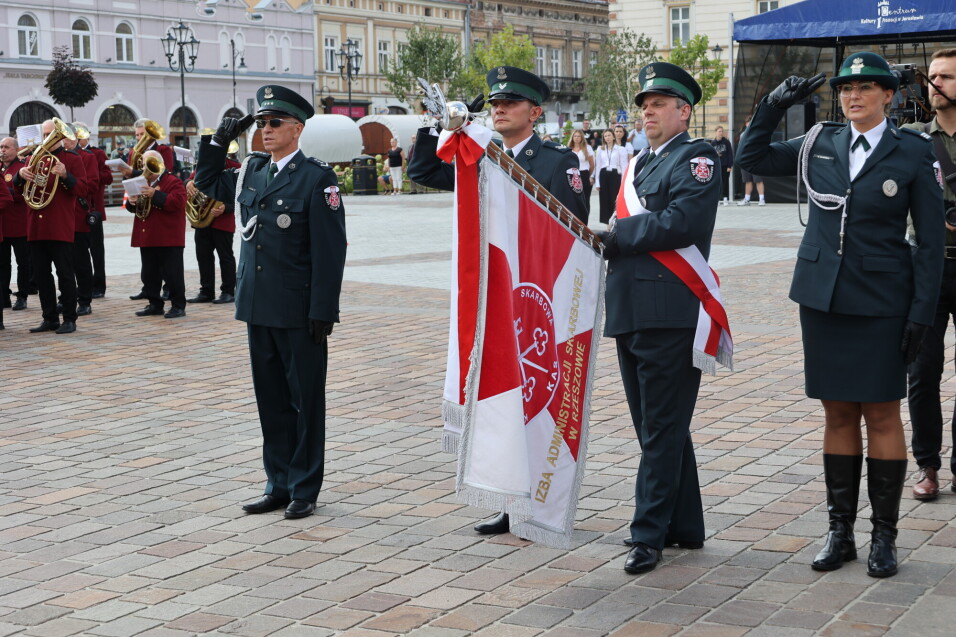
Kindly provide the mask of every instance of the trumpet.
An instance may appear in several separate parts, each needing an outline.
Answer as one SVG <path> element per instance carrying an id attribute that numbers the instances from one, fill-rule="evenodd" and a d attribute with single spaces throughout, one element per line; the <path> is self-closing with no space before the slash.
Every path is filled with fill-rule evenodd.
<path id="1" fill-rule="evenodd" d="M 146 120 L 144 127 L 144 133 L 131 151 L 129 164 L 133 170 L 144 170 L 143 161 L 143 153 L 155 142 L 167 136 L 165 130 L 160 124 L 152 120 Z"/>
<path id="2" fill-rule="evenodd" d="M 144 158 L 142 176 L 146 179 L 147 183 L 151 183 L 159 177 L 165 172 L 165 168 L 162 157 L 151 155 Z M 140 195 L 136 200 L 134 213 L 137 218 L 141 220 L 146 220 L 151 211 L 152 197 Z"/>
<path id="3" fill-rule="evenodd" d="M 34 173 L 34 180 L 26 183 L 23 192 L 24 201 L 31 209 L 38 210 L 45 208 L 54 198 L 59 181 L 59 176 L 52 173 L 53 168 L 59 161 L 52 151 L 65 139 L 75 140 L 76 136 L 67 124 L 55 116 L 52 120 L 54 128 L 34 150 L 29 163 L 29 169 Z"/>

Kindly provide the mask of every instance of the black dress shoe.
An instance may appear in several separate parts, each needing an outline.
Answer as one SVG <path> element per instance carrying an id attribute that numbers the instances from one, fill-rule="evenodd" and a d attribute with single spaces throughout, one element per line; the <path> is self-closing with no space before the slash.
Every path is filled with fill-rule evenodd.
<path id="1" fill-rule="evenodd" d="M 288 506 L 290 501 L 286 498 L 280 498 L 267 494 L 265 494 L 257 500 L 242 506 L 243 511 L 252 514 L 257 514 L 269 512 Z"/>
<path id="2" fill-rule="evenodd" d="M 213 297 L 202 293 L 201 293 L 191 299 L 187 299 L 187 303 L 204 303 L 213 302 Z"/>
<path id="3" fill-rule="evenodd" d="M 692 550 L 701 549 L 704 545 L 704 541 L 691 541 L 679 540 L 671 538 L 665 538 L 664 546 L 672 546 L 677 545 L 679 548 Z M 623 543 L 627 546 L 632 547 L 638 543 L 630 538 L 626 538 Z"/>
<path id="4" fill-rule="evenodd" d="M 154 316 L 163 315 L 164 311 L 162 306 L 147 305 L 143 308 L 145 309 L 135 312 L 135 316 Z"/>
<path id="5" fill-rule="evenodd" d="M 145 299 L 147 298 L 144 292 L 140 290 L 140 292 L 134 295 L 129 296 L 130 301 L 131 300 L 140 300 Z"/>
<path id="6" fill-rule="evenodd" d="M 284 516 L 287 519 L 296 519 L 308 517 L 314 513 L 315 509 L 315 503 L 303 500 L 293 499 L 286 509 Z"/>
<path id="7" fill-rule="evenodd" d="M 223 293 L 216 299 L 212 300 L 212 303 L 217 304 L 225 304 L 234 302 L 235 298 L 233 294 L 227 293 Z"/>
<path id="8" fill-rule="evenodd" d="M 627 556 L 624 567 L 625 572 L 632 574 L 638 574 L 648 572 L 654 569 L 657 565 L 661 558 L 661 551 L 650 547 L 643 543 L 639 542 L 632 547 Z"/>
<path id="9" fill-rule="evenodd" d="M 76 331 L 76 326 L 75 322 L 69 321 L 64 321 L 60 327 L 56 330 L 56 334 L 65 334 L 72 333 Z"/>
<path id="10" fill-rule="evenodd" d="M 164 314 L 164 318 L 169 319 L 184 317 L 186 314 L 185 309 L 181 308 L 176 308 L 174 307 Z"/>
<path id="11" fill-rule="evenodd" d="M 92 298 L 95 299 L 104 298 L 105 296 L 105 292 L 101 291 L 97 291 L 92 294 Z"/>
<path id="12" fill-rule="evenodd" d="M 502 513 L 488 521 L 480 523 L 474 526 L 474 530 L 481 534 L 501 534 L 509 532 L 510 528 L 509 514 Z"/>
<path id="13" fill-rule="evenodd" d="M 27 297 L 23 297 L 17 299 L 12 308 L 13 311 L 18 311 L 27 309 Z"/>
<path id="14" fill-rule="evenodd" d="M 78 305 L 77 310 L 77 316 L 84 316 L 92 314 L 92 310 L 90 305 Z"/>
<path id="15" fill-rule="evenodd" d="M 61 326 L 59 322 L 51 322 L 44 320 L 38 327 L 29 329 L 29 332 L 33 333 L 37 333 L 51 331 L 55 331 Z"/>

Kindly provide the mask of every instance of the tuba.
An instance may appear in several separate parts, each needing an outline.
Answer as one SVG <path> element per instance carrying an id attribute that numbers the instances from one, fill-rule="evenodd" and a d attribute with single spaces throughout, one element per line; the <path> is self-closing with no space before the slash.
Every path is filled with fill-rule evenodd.
<path id="1" fill-rule="evenodd" d="M 163 174 L 165 167 L 162 158 L 155 156 L 150 156 L 145 158 L 143 165 L 143 170 L 142 175 L 148 183 L 152 182 Z M 147 219 L 151 211 L 152 198 L 140 195 L 137 199 L 135 206 L 134 214 L 138 219 L 143 220 Z"/>
<path id="2" fill-rule="evenodd" d="M 166 133 L 164 128 L 159 124 L 152 120 L 146 120 L 144 127 L 144 134 L 136 144 L 132 150 L 130 155 L 129 164 L 133 170 L 144 170 L 143 161 L 143 153 L 154 143 L 165 137 Z"/>
<path id="3" fill-rule="evenodd" d="M 204 228 L 209 226 L 213 221 L 212 210 L 222 203 L 216 200 L 197 189 L 195 193 L 187 199 L 186 212 L 186 216 L 192 227 L 197 228 Z M 237 141 L 231 141 L 227 150 L 227 154 L 233 154 L 238 151 L 239 146 Z M 210 133 L 214 132 L 211 128 Z"/>
<path id="4" fill-rule="evenodd" d="M 58 118 L 54 117 L 53 122 L 54 128 L 34 151 L 30 159 L 29 168 L 34 174 L 34 180 L 25 184 L 23 191 L 24 202 L 31 208 L 37 211 L 44 208 L 53 200 L 59 180 L 57 175 L 52 174 L 52 169 L 59 161 L 52 152 L 64 139 L 75 140 L 75 135 L 68 125 Z"/>

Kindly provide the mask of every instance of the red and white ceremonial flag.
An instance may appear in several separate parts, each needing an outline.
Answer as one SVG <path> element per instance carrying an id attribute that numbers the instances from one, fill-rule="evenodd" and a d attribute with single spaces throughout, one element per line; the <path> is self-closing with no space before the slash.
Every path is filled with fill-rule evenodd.
<path id="1" fill-rule="evenodd" d="M 569 546 L 586 454 L 591 384 L 603 309 L 604 262 L 599 253 L 533 198 L 495 161 L 479 154 L 491 139 L 487 129 L 472 123 L 460 133 L 443 133 L 438 154 L 447 161 L 456 158 L 456 217 L 450 340 L 443 412 L 447 424 L 442 446 L 447 449 L 457 448 L 459 458 L 457 488 L 459 499 L 471 505 L 509 513 L 514 535 L 553 546 Z"/>

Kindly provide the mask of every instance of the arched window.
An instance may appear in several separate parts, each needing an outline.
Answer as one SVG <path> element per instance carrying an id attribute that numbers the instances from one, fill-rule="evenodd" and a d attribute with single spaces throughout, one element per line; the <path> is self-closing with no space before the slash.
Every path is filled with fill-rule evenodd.
<path id="1" fill-rule="evenodd" d="M 288 36 L 284 36 L 281 41 L 281 69 L 283 73 L 289 73 L 291 70 L 292 62 L 291 45 L 291 41 Z"/>
<path id="2" fill-rule="evenodd" d="M 18 48 L 18 53 L 20 57 L 39 57 L 38 48 L 39 31 L 37 21 L 33 16 L 26 14 L 19 17 L 17 24 Z"/>
<path id="3" fill-rule="evenodd" d="M 58 117 L 61 115 L 48 105 L 43 102 L 34 101 L 24 103 L 17 107 L 11 116 L 9 129 L 11 136 L 16 137 L 16 129 L 20 126 L 36 125 L 53 117 Z"/>
<path id="4" fill-rule="evenodd" d="M 106 108 L 101 115 L 98 122 L 98 130 L 97 134 L 99 145 L 111 158 L 125 158 L 127 148 L 135 144 L 134 125 L 137 118 L 131 109 L 121 104 L 115 104 Z"/>
<path id="5" fill-rule="evenodd" d="M 280 69 L 277 69 L 277 43 L 275 38 L 273 35 L 269 35 L 266 40 L 267 64 L 267 70 L 271 72 L 275 72 Z"/>
<path id="6" fill-rule="evenodd" d="M 234 63 L 237 69 L 241 72 L 245 72 L 252 60 L 245 60 L 245 38 L 243 32 L 237 32 L 234 36 L 233 40 L 234 42 L 235 58 Z M 246 67 L 240 69 L 240 63 L 244 63 Z"/>
<path id="7" fill-rule="evenodd" d="M 196 134 L 197 130 L 197 119 L 195 113 L 187 106 L 185 109 L 181 108 L 176 108 L 171 118 L 169 131 L 170 135 L 175 134 L 181 134 L 183 130 L 182 119 L 182 114 L 185 110 L 185 126 L 187 134 Z"/>
<path id="8" fill-rule="evenodd" d="M 229 69 L 231 66 L 230 54 L 231 56 L 230 41 L 228 33 L 222 31 L 219 35 L 219 58 L 220 56 L 219 67 L 222 69 Z"/>
<path id="9" fill-rule="evenodd" d="M 116 26 L 116 37 L 115 41 L 116 47 L 116 62 L 121 63 L 134 63 L 134 45 L 133 28 L 129 23 L 123 22 Z"/>
<path id="10" fill-rule="evenodd" d="M 73 57 L 78 60 L 92 60 L 92 42 L 90 25 L 84 19 L 79 19 L 73 22 L 72 29 L 72 35 Z"/>

